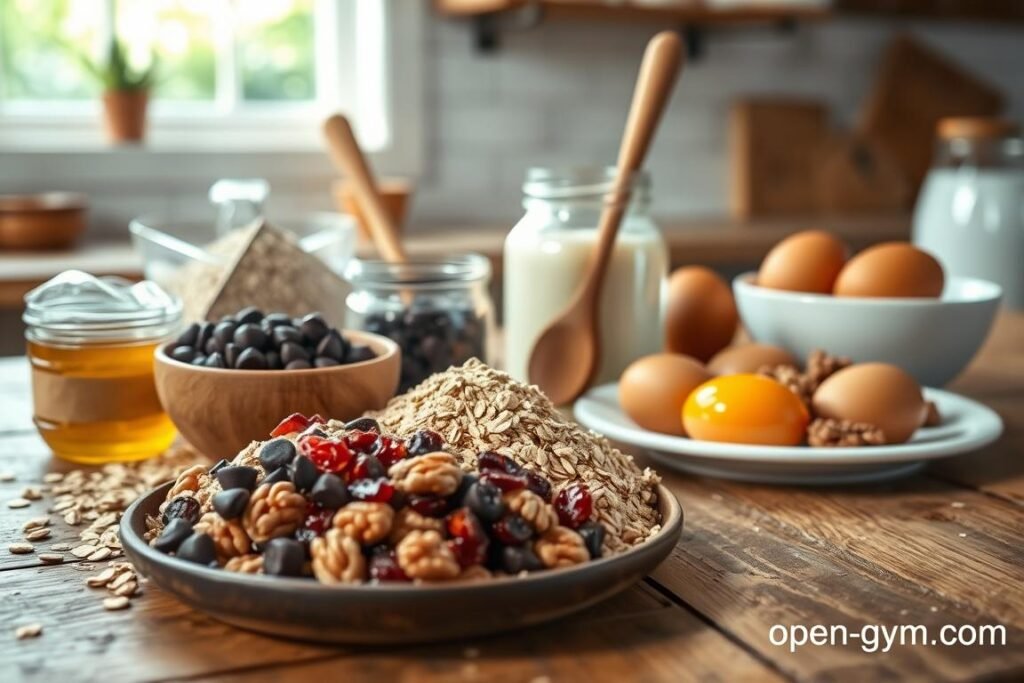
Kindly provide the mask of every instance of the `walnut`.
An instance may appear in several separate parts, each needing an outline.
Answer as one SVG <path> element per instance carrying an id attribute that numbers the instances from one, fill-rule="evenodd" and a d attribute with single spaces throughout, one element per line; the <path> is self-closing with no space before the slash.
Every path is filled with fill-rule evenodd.
<path id="1" fill-rule="evenodd" d="M 552 568 L 572 566 L 583 563 L 589 560 L 590 556 L 582 537 L 574 531 L 566 527 L 556 526 L 548 531 L 535 542 L 534 550 L 546 567 Z"/>
<path id="2" fill-rule="evenodd" d="M 553 507 L 545 502 L 539 495 L 527 489 L 522 489 L 504 494 L 503 498 L 510 511 L 524 518 L 534 529 L 538 534 L 542 534 L 549 529 L 558 525 L 558 516 Z"/>
<path id="3" fill-rule="evenodd" d="M 923 426 L 930 427 L 940 426 L 942 423 L 942 417 L 934 401 L 926 401 L 926 413 Z"/>
<path id="4" fill-rule="evenodd" d="M 397 488 L 407 493 L 419 495 L 432 495 L 447 496 L 453 494 L 460 484 L 463 474 L 454 456 L 444 452 L 436 452 L 399 461 L 391 467 L 388 474 L 394 481 Z"/>
<path id="5" fill-rule="evenodd" d="M 348 583 L 359 583 L 364 580 L 366 573 L 366 562 L 358 542 L 337 529 L 330 529 L 321 537 L 313 539 L 310 547 L 313 574 L 319 582 L 327 584 Z"/>
<path id="6" fill-rule="evenodd" d="M 199 490 L 202 483 L 200 477 L 207 476 L 207 469 L 201 465 L 195 465 L 183 471 L 178 477 L 167 495 L 167 501 L 186 491 L 195 492 Z"/>
<path id="7" fill-rule="evenodd" d="M 826 418 L 817 418 L 808 426 L 807 437 L 809 445 L 813 447 L 850 447 L 883 445 L 885 441 L 884 433 L 878 428 L 871 424 Z"/>
<path id="8" fill-rule="evenodd" d="M 810 377 L 790 365 L 777 365 L 775 366 L 763 366 L 757 370 L 757 374 L 774 379 L 792 392 L 810 409 L 812 397 L 815 387 Z"/>
<path id="9" fill-rule="evenodd" d="M 195 532 L 207 534 L 212 538 L 215 544 L 218 561 L 223 565 L 230 559 L 248 554 L 252 551 L 252 543 L 246 531 L 238 520 L 225 520 L 215 512 L 208 512 L 201 517 L 194 527 Z"/>
<path id="10" fill-rule="evenodd" d="M 811 392 L 815 391 L 829 376 L 851 365 L 852 361 L 849 357 L 833 356 L 822 350 L 816 349 L 810 353 L 807 360 L 805 374 L 811 384 Z"/>
<path id="11" fill-rule="evenodd" d="M 440 519 L 428 517 L 419 513 L 413 509 L 406 507 L 398 511 L 395 515 L 389 536 L 389 542 L 395 546 L 407 535 L 413 531 L 424 531 L 433 530 L 439 532 L 443 531 L 444 525 Z"/>
<path id="12" fill-rule="evenodd" d="M 373 545 L 382 541 L 387 538 L 391 530 L 395 514 L 393 509 L 389 504 L 376 502 L 355 501 L 349 503 L 337 511 L 333 518 L 333 527 L 348 536 L 365 545 Z"/>
<path id="13" fill-rule="evenodd" d="M 225 570 L 235 572 L 253 574 L 262 573 L 263 569 L 263 559 L 262 555 L 256 554 L 246 554 L 229 559 L 224 566 Z"/>
<path id="14" fill-rule="evenodd" d="M 492 573 L 487 569 L 481 565 L 471 565 L 463 570 L 458 577 L 459 580 L 472 581 L 485 580 L 493 577 Z"/>
<path id="15" fill-rule="evenodd" d="M 403 538 L 396 548 L 397 563 L 410 578 L 425 581 L 437 581 L 453 579 L 460 575 L 461 569 L 453 554 L 438 531 L 430 530 L 426 531 L 412 531 Z"/>
<path id="16" fill-rule="evenodd" d="M 286 481 L 268 485 L 264 484 L 256 488 L 252 495 L 242 518 L 242 524 L 251 539 L 257 543 L 263 543 L 275 537 L 289 535 L 295 531 L 302 522 L 306 507 L 306 500 L 301 494 L 296 492 L 293 483 Z"/>

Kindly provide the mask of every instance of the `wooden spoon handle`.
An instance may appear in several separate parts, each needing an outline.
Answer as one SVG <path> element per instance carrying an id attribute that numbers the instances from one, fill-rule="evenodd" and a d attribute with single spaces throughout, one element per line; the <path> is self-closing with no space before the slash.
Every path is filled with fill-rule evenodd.
<path id="1" fill-rule="evenodd" d="M 403 263 L 407 261 L 407 256 L 381 200 L 377 192 L 373 175 L 357 141 L 347 118 L 340 114 L 335 114 L 328 118 L 323 125 L 323 131 L 328 143 L 330 155 L 334 163 L 347 177 L 352 184 L 358 202 L 364 214 L 369 231 L 378 250 L 386 261 Z"/>
<path id="2" fill-rule="evenodd" d="M 600 219 L 596 249 L 587 274 L 587 296 L 591 296 L 591 305 L 596 310 L 598 297 L 620 224 L 629 200 L 629 187 L 636 172 L 641 166 L 683 64 L 682 44 L 678 35 L 671 31 L 663 31 L 650 40 L 644 54 L 619 152 L 616 178 Z"/>

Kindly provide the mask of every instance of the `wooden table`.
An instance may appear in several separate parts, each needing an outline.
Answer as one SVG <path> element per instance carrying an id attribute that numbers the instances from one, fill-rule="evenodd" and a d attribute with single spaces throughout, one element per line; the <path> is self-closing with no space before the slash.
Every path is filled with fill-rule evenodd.
<path id="1" fill-rule="evenodd" d="M 663 474 L 685 509 L 686 527 L 679 545 L 655 574 L 616 597 L 577 616 L 523 632 L 456 643 L 402 648 L 339 648 L 275 640 L 225 626 L 176 602 L 152 586 L 124 612 L 104 612 L 98 595 L 83 585 L 84 573 L 68 564 L 40 567 L 34 557 L 8 554 L 6 544 L 20 538 L 21 522 L 42 512 L 43 502 L 21 510 L 0 509 L 0 680 L 159 680 L 189 678 L 224 681 L 319 681 L 323 680 L 482 681 L 887 680 L 1024 679 L 1024 314 L 1005 314 L 979 358 L 953 388 L 988 403 L 1004 417 L 1007 431 L 998 443 L 980 452 L 931 466 L 922 474 L 891 484 L 854 488 L 806 489 L 749 485 Z M 1006 646 L 893 646 L 888 653 L 866 653 L 855 639 L 845 646 L 803 646 L 794 653 L 769 641 L 771 628 L 796 625 L 925 625 L 934 636 L 943 625 L 1004 625 Z M 24 360 L 0 361 L 0 470 L 17 473 L 18 482 L 0 482 L 0 500 L 7 501 L 56 464 L 32 429 Z M 15 625 L 42 622 L 45 634 L 36 639 L 15 641 Z M 57 525 L 55 539 L 74 539 L 71 529 Z"/>

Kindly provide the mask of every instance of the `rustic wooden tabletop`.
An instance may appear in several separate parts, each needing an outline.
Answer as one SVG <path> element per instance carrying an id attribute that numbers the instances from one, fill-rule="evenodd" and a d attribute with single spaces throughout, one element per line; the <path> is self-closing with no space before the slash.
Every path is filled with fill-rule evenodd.
<path id="1" fill-rule="evenodd" d="M 0 508 L 0 680 L 165 680 L 169 679 L 307 681 L 315 680 L 492 681 L 875 680 L 1024 679 L 1024 314 L 1003 314 L 980 357 L 951 388 L 987 403 L 1002 415 L 1007 431 L 997 443 L 979 452 L 930 466 L 921 474 L 891 484 L 844 488 L 806 489 L 747 485 L 662 473 L 686 512 L 686 528 L 673 554 L 650 577 L 616 597 L 577 616 L 528 631 L 470 641 L 402 648 L 341 648 L 275 640 L 232 628 L 182 605 L 149 584 L 127 611 L 104 611 L 98 594 L 82 582 L 91 573 L 71 563 L 42 567 L 36 555 L 10 555 L 7 544 L 22 540 L 22 523 L 46 511 L 46 499 L 21 509 Z M 0 503 L 18 497 L 24 486 L 41 482 L 44 472 L 69 468 L 53 460 L 32 428 L 25 359 L 0 360 L 0 471 L 15 474 L 15 481 L 0 481 Z M 846 645 L 776 645 L 783 628 L 818 625 L 841 625 L 860 635 L 863 625 L 924 626 L 936 638 L 944 625 L 1004 626 L 1006 645 L 892 645 L 886 653 L 850 636 Z M 15 627 L 34 622 L 44 626 L 40 637 L 16 641 Z M 55 523 L 52 542 L 76 543 L 77 530 Z"/>

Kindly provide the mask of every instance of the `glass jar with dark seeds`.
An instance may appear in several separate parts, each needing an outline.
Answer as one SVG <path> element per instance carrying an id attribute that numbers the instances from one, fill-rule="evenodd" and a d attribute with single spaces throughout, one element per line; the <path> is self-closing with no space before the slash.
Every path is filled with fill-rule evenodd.
<path id="1" fill-rule="evenodd" d="M 348 309 L 347 326 L 386 336 L 396 342 L 403 349 L 399 391 L 405 391 L 433 374 L 476 357 L 485 362 L 492 362 L 494 306 L 488 289 L 491 275 L 490 262 L 480 254 L 467 254 L 398 264 L 379 261 L 353 261 L 346 270 L 345 275 L 354 288 L 346 301 Z"/>

